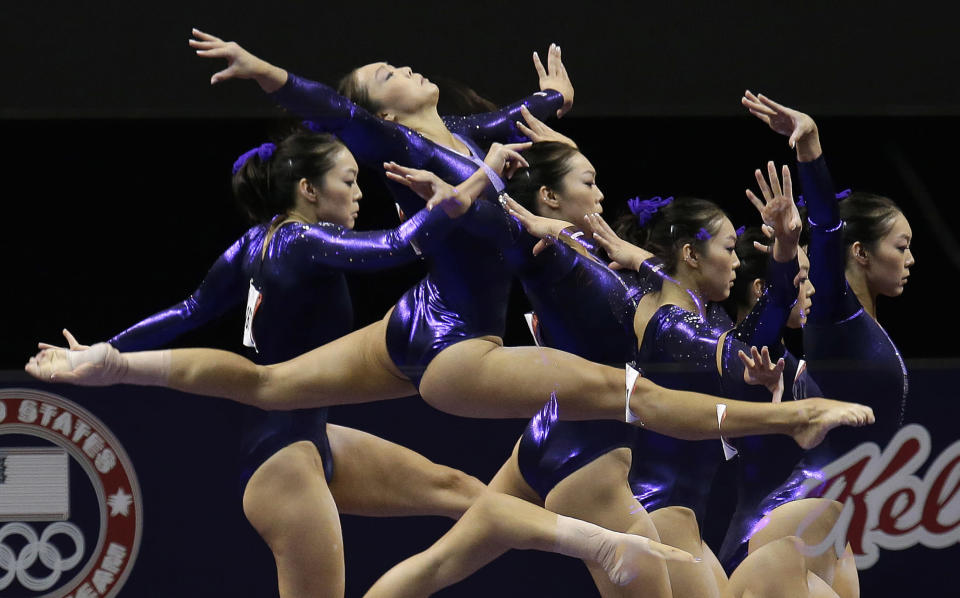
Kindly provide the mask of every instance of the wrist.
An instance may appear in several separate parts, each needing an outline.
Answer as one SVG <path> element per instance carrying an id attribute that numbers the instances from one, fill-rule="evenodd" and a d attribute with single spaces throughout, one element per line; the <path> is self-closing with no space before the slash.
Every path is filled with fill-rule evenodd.
<path id="1" fill-rule="evenodd" d="M 778 262 L 783 263 L 790 262 L 797 258 L 798 250 L 798 242 L 785 242 L 775 238 L 771 252 L 773 259 Z"/>
<path id="2" fill-rule="evenodd" d="M 252 71 L 252 76 L 266 93 L 272 93 L 283 87 L 286 83 L 288 78 L 288 74 L 285 70 L 275 66 L 261 59 L 256 58 Z"/>
<path id="3" fill-rule="evenodd" d="M 822 155 L 822 149 L 820 143 L 818 130 L 815 124 L 811 131 L 797 139 L 796 146 L 797 160 L 800 162 L 810 162 L 815 160 Z"/>
<path id="4" fill-rule="evenodd" d="M 456 186 L 458 193 L 473 200 L 483 193 L 488 184 L 494 184 L 488 173 L 489 166 L 484 164 L 485 167 L 477 170 L 468 179 Z"/>

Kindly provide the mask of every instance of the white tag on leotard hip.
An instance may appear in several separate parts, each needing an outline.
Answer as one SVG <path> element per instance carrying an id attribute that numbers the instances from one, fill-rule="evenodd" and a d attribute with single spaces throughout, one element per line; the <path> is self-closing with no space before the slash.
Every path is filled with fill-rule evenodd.
<path id="1" fill-rule="evenodd" d="M 539 331 L 539 321 L 535 313 L 531 311 L 524 314 L 524 317 L 535 344 L 538 347 L 542 346 L 541 337 Z"/>
<path id="2" fill-rule="evenodd" d="M 785 386 L 783 374 L 781 371 L 777 385 L 772 394 L 772 403 L 780 403 L 782 400 L 783 393 L 785 389 Z"/>
<path id="3" fill-rule="evenodd" d="M 723 437 L 721 427 L 722 423 L 726 416 L 726 404 L 716 404 L 718 424 L 718 430 L 721 430 L 720 439 L 722 446 L 725 459 L 728 461 L 738 454 L 738 450 L 734 447 Z"/>
<path id="4" fill-rule="evenodd" d="M 792 387 L 793 400 L 798 400 L 807 398 L 808 389 L 807 384 L 807 380 L 809 375 L 806 370 L 806 364 L 805 360 L 800 360 L 796 372 Z"/>
<path id="5" fill-rule="evenodd" d="M 256 349 L 256 345 L 252 329 L 252 322 L 262 300 L 261 292 L 254 286 L 253 278 L 250 281 L 246 306 L 243 336 L 243 345 L 249 347 Z"/>
<path id="6" fill-rule="evenodd" d="M 640 376 L 640 371 L 636 369 L 629 363 L 625 367 L 625 381 L 626 389 L 625 412 L 625 419 L 626 423 L 633 423 L 639 420 L 639 418 L 632 411 L 630 407 L 630 400 L 637 380 Z M 641 427 L 644 422 L 640 422 Z"/>

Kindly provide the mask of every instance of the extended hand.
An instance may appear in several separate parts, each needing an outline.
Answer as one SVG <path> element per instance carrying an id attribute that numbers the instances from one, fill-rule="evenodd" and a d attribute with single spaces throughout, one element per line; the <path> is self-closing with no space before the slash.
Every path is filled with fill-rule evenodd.
<path id="1" fill-rule="evenodd" d="M 792 196 L 792 182 L 789 169 L 785 164 L 782 169 L 783 183 L 782 187 L 774 164 L 771 160 L 767 166 L 768 183 L 760 169 L 755 170 L 755 177 L 764 200 L 762 203 L 751 190 L 746 189 L 746 196 L 760 214 L 764 225 L 772 227 L 774 234 L 774 258 L 781 262 L 787 261 L 796 256 L 802 224 L 799 212 Z"/>
<path id="2" fill-rule="evenodd" d="M 517 121 L 516 123 L 517 129 L 533 142 L 557 142 L 564 143 L 571 146 L 576 149 L 577 145 L 572 139 L 556 131 L 534 116 L 524 104 L 521 108 L 521 113 L 527 124 Z"/>
<path id="3" fill-rule="evenodd" d="M 501 196 L 505 209 L 518 220 L 528 233 L 541 240 L 533 249 L 533 254 L 537 255 L 549 244 L 553 242 L 563 229 L 572 226 L 569 222 L 543 217 L 532 213 L 507 195 Z"/>
<path id="4" fill-rule="evenodd" d="M 547 69 L 545 69 L 537 52 L 533 52 L 533 62 L 538 75 L 541 90 L 553 89 L 561 93 L 564 101 L 562 107 L 556 112 L 559 119 L 573 107 L 574 90 L 568 74 L 561 60 L 561 50 L 558 45 L 551 43 L 548 53 Z"/>
<path id="5" fill-rule="evenodd" d="M 235 42 L 226 42 L 215 36 L 193 29 L 192 33 L 196 39 L 190 39 L 188 43 L 193 48 L 197 50 L 197 55 L 206 58 L 221 58 L 226 60 L 228 67 L 212 75 L 210 83 L 214 84 L 234 78 L 241 79 L 255 79 L 267 93 L 278 90 L 286 82 L 287 72 L 274 66 L 251 54 Z"/>
<path id="6" fill-rule="evenodd" d="M 504 179 L 511 179 L 516 170 L 522 167 L 529 167 L 527 160 L 519 153 L 533 145 L 529 142 L 510 144 L 502 144 L 494 142 L 491 146 L 483 162 Z"/>
<path id="7" fill-rule="evenodd" d="M 754 345 L 749 356 L 742 350 L 738 351 L 738 355 L 745 367 L 743 377 L 746 384 L 765 386 L 773 396 L 773 402 L 779 402 L 782 396 L 783 386 L 782 376 L 785 365 L 784 359 L 780 359 L 774 364 L 771 360 L 768 348 L 764 346 L 760 352 Z"/>
<path id="8" fill-rule="evenodd" d="M 440 206 L 452 219 L 461 216 L 469 209 L 472 204 L 473 198 L 467 193 L 460 193 L 457 188 L 447 183 L 431 172 L 424 170 L 410 168 L 399 165 L 393 162 L 386 162 L 384 166 L 387 178 L 408 187 L 427 202 L 426 206 L 429 210 Z"/>
<path id="9" fill-rule="evenodd" d="M 584 216 L 587 224 L 593 234 L 594 239 L 606 252 L 611 261 L 609 265 L 611 269 L 629 268 L 637 271 L 643 262 L 653 256 L 653 254 L 621 239 L 598 212 Z"/>
<path id="10" fill-rule="evenodd" d="M 811 161 L 817 158 L 822 153 L 819 142 L 818 130 L 815 122 L 809 115 L 782 105 L 761 94 L 756 95 L 747 89 L 740 103 L 759 119 L 767 124 L 773 131 L 788 137 L 788 143 L 791 148 L 797 149 L 798 157 L 801 161 Z"/>

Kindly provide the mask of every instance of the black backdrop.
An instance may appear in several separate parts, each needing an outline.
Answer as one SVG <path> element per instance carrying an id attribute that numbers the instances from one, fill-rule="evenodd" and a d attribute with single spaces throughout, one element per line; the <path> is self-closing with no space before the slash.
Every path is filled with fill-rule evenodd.
<path id="1" fill-rule="evenodd" d="M 208 93 L 202 88 L 212 72 L 210 64 L 195 58 L 185 43 L 192 26 L 238 41 L 265 58 L 308 76 L 327 81 L 357 65 L 379 59 L 409 65 L 429 76 L 457 77 L 502 103 L 536 82 L 529 58 L 530 51 L 558 42 L 579 91 L 577 111 L 582 115 L 713 115 L 737 113 L 735 95 L 748 85 L 791 100 L 822 114 L 958 114 L 960 93 L 954 77 L 958 64 L 954 23 L 944 2 L 896 2 L 816 1 L 788 4 L 735 1 L 718 3 L 492 1 L 469 4 L 454 2 L 306 2 L 295 0 L 260 2 L 169 0 L 151 3 L 104 0 L 91 4 L 41 1 L 6 4 L 0 26 L 0 48 L 5 59 L 0 117 L 252 116 L 260 109 L 254 92 L 224 89 Z"/>
<path id="2" fill-rule="evenodd" d="M 956 236 L 954 141 L 960 133 L 960 88 L 954 80 L 957 52 L 948 45 L 949 19 L 925 5 L 857 7 L 804 5 L 804 10 L 729 5 L 683 9 L 613 3 L 601 6 L 487 5 L 470 10 L 437 3 L 398 9 L 375 3 L 363 7 L 282 2 L 242 6 L 232 3 L 132 5 L 121 3 L 66 7 L 42 3 L 5 7 L 0 44 L 9 60 L 0 97 L 0 126 L 5 152 L 1 249 L 8 258 L 0 291 L 0 369 L 19 369 L 38 340 L 58 340 L 59 328 L 67 325 L 84 341 L 100 340 L 189 294 L 214 259 L 247 227 L 229 199 L 229 167 L 236 156 L 278 131 L 277 116 L 250 82 L 207 87 L 213 65 L 193 57 L 186 45 L 190 25 L 210 28 L 299 73 L 327 80 L 361 62 L 383 58 L 433 74 L 454 75 L 500 103 L 528 93 L 536 83 L 527 54 L 553 40 L 560 42 L 578 93 L 575 110 L 558 127 L 575 138 L 598 169 L 607 215 L 621 214 L 632 195 L 693 193 L 715 199 L 729 209 L 737 226 L 752 217 L 742 193 L 766 159 L 791 160 L 784 141 L 740 111 L 738 95 L 748 85 L 818 115 L 824 146 L 839 187 L 886 192 L 903 206 L 914 229 L 917 263 L 903 298 L 880 301 L 880 318 L 907 358 L 956 357 L 949 293 L 960 267 Z M 489 422 L 491 435 L 475 434 L 480 448 L 454 443 L 445 420 L 432 419 L 418 402 L 336 411 L 333 420 L 361 426 L 398 441 L 414 437 L 425 442 L 419 448 L 436 460 L 461 465 L 480 477 L 492 474 L 523 422 Z M 396 560 L 395 553 L 369 557 L 363 546 L 409 536 L 413 550 L 437 535 L 447 523 L 394 523 L 349 518 L 345 525 L 350 596 Z M 398 272 L 350 277 L 359 326 L 380 316 L 422 270 L 415 266 Z M 360 178 L 365 193 L 358 229 L 394 226 L 393 208 L 371 172 Z M 178 344 L 238 348 L 240 311 L 180 340 Z M 486 584 L 527 575 L 531 585 L 557 562 L 523 555 L 493 569 Z M 234 505 L 205 506 L 230 510 L 215 533 L 236 534 L 269 570 L 269 561 Z M 508 345 L 529 342 L 520 315 L 524 299 L 514 296 Z M 951 400 L 926 411 L 946 421 L 960 414 Z M 271 586 L 270 570 L 246 586 L 256 593 Z M 169 419 L 166 409 L 150 415 L 159 426 Z M 185 429 L 183 438 L 202 436 L 203 426 Z M 906 563 L 895 557 L 877 565 Z M 403 423 L 393 431 L 384 421 Z"/>

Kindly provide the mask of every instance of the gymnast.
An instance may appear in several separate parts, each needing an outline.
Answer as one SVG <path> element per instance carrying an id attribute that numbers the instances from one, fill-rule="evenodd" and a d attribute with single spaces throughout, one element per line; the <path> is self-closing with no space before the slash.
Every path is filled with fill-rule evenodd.
<path id="1" fill-rule="evenodd" d="M 275 362 L 348 332 L 353 314 L 342 271 L 384 268 L 415 260 L 418 247 L 425 247 L 450 231 L 452 221 L 469 207 L 467 195 L 451 197 L 436 210 L 423 209 L 394 231 L 352 232 L 361 194 L 357 181 L 357 166 L 348 150 L 332 136 L 297 131 L 276 145 L 267 143 L 243 155 L 235 164 L 234 187 L 237 198 L 253 218 L 260 221 L 218 259 L 198 289 L 187 299 L 114 336 L 108 343 L 127 350 L 159 345 L 222 314 L 252 288 L 244 337 L 258 363 Z M 326 423 L 326 408 L 271 412 L 249 408 L 243 431 L 243 502 L 245 515 L 275 553 L 281 596 L 344 596 L 344 567 L 338 512 L 375 516 L 428 515 L 460 516 L 483 491 L 483 483 L 461 472 L 435 464 L 408 449 L 359 431 Z M 491 494 L 473 512 L 508 511 L 497 518 L 511 529 L 516 547 L 540 547 L 600 563 L 614 580 L 624 583 L 661 558 L 691 559 L 686 553 L 637 537 L 616 533 L 528 505 L 518 511 L 509 498 Z M 63 331 L 72 349 L 85 349 L 67 331 Z"/>
<path id="2" fill-rule="evenodd" d="M 595 185 L 596 169 L 568 142 L 538 142 L 523 153 L 530 166 L 520 169 L 506 185 L 511 195 L 538 212 L 539 218 L 511 199 L 506 203 L 533 235 L 525 235 L 511 219 L 494 215 L 483 234 L 496 240 L 517 271 L 538 317 L 537 341 L 599 361 L 621 362 L 633 359 L 637 349 L 632 317 L 636 302 L 657 275 L 647 269 L 645 281 L 638 281 L 631 270 L 622 269 L 623 279 L 599 261 L 587 243 L 579 247 L 579 240 L 589 239 L 599 217 L 603 195 Z M 550 510 L 623 531 L 657 538 L 657 531 L 627 485 L 633 429 L 620 422 L 557 422 L 557 401 L 551 400 L 529 425 L 510 458 L 490 484 L 491 489 L 547 506 Z M 497 526 L 478 517 L 464 518 L 447 535 L 424 552 L 397 565 L 374 586 L 369 595 L 428 595 L 472 572 L 503 551 L 495 530 L 477 530 L 478 525 Z M 649 566 L 630 586 L 615 587 L 600 568 L 587 563 L 597 586 L 603 596 L 660 595 L 701 595 L 690 589 L 687 594 L 672 588 L 664 567 Z M 529 254 L 540 237 L 554 240 L 533 260 Z M 569 221 L 585 221 L 585 230 L 570 235 Z M 395 175 L 427 175 L 395 166 L 388 171 Z M 531 125 L 541 131 L 536 139 L 556 138 L 541 132 L 551 130 L 535 120 Z M 453 561 L 460 567 L 455 575 L 440 565 Z M 776 560 L 767 560 L 766 573 L 777 570 Z M 679 577 L 695 572 L 688 567 L 671 577 Z M 671 572 L 684 562 L 670 561 Z M 768 359 L 762 369 L 770 370 Z M 792 276 L 786 283 L 793 289 Z"/>
<path id="3" fill-rule="evenodd" d="M 450 413 L 476 417 L 530 417 L 540 409 L 545 398 L 555 391 L 569 419 L 621 419 L 626 411 L 649 428 L 691 439 L 716 437 L 715 403 L 699 394 L 670 391 L 641 378 L 624 394 L 624 371 L 548 348 L 504 347 L 500 339 L 509 275 L 494 246 L 483 238 L 468 233 L 451 235 L 438 251 L 425 251 L 432 270 L 420 284 L 406 293 L 384 319 L 279 365 L 261 366 L 229 352 L 199 349 L 120 354 L 108 346 L 98 346 L 81 356 L 50 350 L 27 366 L 34 374 L 69 381 L 102 384 L 125 382 L 160 385 L 230 399 L 268 409 L 291 409 L 396 398 L 419 393 L 427 402 Z M 789 434 L 803 446 L 816 445 L 833 426 L 867 424 L 873 416 L 865 408 L 824 399 L 811 399 L 786 405 L 765 405 L 727 401 L 726 433 L 731 437 L 766 432 Z M 357 127 L 373 138 L 395 134 L 399 125 L 367 115 L 349 103 L 337 115 L 340 134 Z M 486 190 L 487 178 L 475 176 L 449 191 L 476 197 Z M 418 137 L 423 143 L 397 147 L 411 154 L 440 147 L 404 127 L 410 138 Z M 520 162 L 503 153 L 504 164 L 493 170 L 517 168 Z M 255 61 L 237 45 L 219 42 L 222 47 Z M 557 53 L 549 71 L 562 72 Z M 453 179 L 464 173 L 450 168 L 445 173 Z M 491 296 L 491 285 L 502 287 Z M 445 191 L 434 189 L 439 198 Z"/>
<path id="4" fill-rule="evenodd" d="M 422 210 L 393 231 L 353 232 L 361 195 L 356 161 L 343 144 L 330 135 L 303 130 L 293 132 L 277 144 L 267 143 L 242 155 L 234 165 L 233 186 L 236 199 L 256 224 L 224 252 L 189 298 L 149 317 L 107 341 L 122 352 L 155 348 L 217 317 L 247 298 L 248 315 L 243 336 L 254 362 L 265 364 L 280 362 L 347 334 L 352 329 L 353 309 L 343 272 L 389 268 L 416 260 L 419 248 L 448 233 L 460 208 L 455 197 L 440 209 Z M 327 424 L 327 408 L 269 412 L 246 407 L 241 435 L 241 486 L 244 514 L 274 553 L 281 596 L 344 595 L 344 565 L 338 512 L 365 515 L 440 515 L 458 518 L 485 488 L 479 480 L 454 469 L 437 465 L 411 450 L 355 429 Z M 82 347 L 65 331 L 71 348 Z"/>
<path id="5" fill-rule="evenodd" d="M 772 283 L 752 316 L 728 333 L 721 333 L 707 320 L 707 302 L 721 302 L 730 291 L 739 262 L 734 251 L 737 236 L 728 218 L 711 202 L 688 198 L 630 203 L 635 217 L 622 222 L 620 230 L 661 259 L 670 281 L 640 299 L 636 317 L 637 339 L 641 339 L 639 357 L 641 364 L 685 362 L 710 375 L 687 378 L 693 386 L 716 394 L 749 398 L 742 361 L 747 358 L 740 342 L 766 346 L 779 341 L 779 332 L 798 296 L 793 282 L 798 269 L 796 259 L 800 220 L 792 201 L 789 171 L 783 171 L 784 183 L 782 189 L 772 163 L 768 165 L 769 185 L 760 172 L 755 173 L 765 202 L 747 193 L 765 220 L 779 218 L 771 270 Z M 699 579 L 692 575 L 671 577 L 684 585 L 673 589 L 685 595 L 707 595 L 722 592 L 727 578 L 709 547 L 702 542 L 697 522 L 702 520 L 711 481 L 719 460 L 717 446 L 707 443 L 683 443 L 654 434 L 639 434 L 633 451 L 644 458 L 633 459 L 631 478 L 634 493 L 650 512 L 663 541 L 683 548 L 712 564 L 713 579 L 701 569 Z M 600 244 L 609 244 L 616 236 L 600 234 Z M 761 360 L 769 359 L 766 348 L 761 356 Z"/>
<path id="6" fill-rule="evenodd" d="M 839 202 L 822 152 L 817 125 L 810 116 L 781 105 L 762 95 L 758 96 L 746 91 L 741 103 L 774 131 L 788 137 L 790 147 L 795 149 L 810 225 L 810 278 L 819 293 L 803 331 L 805 356 L 824 391 L 871 404 L 882 417 L 882 425 L 870 434 L 837 434 L 832 443 L 836 450 L 844 451 L 867 437 L 885 443 L 903 423 L 908 385 L 906 368 L 898 350 L 877 320 L 877 301 L 879 296 L 897 297 L 902 293 L 915 260 L 910 248 L 912 230 L 903 212 L 888 198 L 857 191 Z M 827 376 L 821 372 L 834 360 L 854 361 L 857 372 L 868 372 L 866 376 Z"/>
<path id="7" fill-rule="evenodd" d="M 801 449 L 789 441 L 783 442 L 778 437 L 767 435 L 739 438 L 735 443 L 738 450 L 737 469 L 737 506 L 726 535 L 717 556 L 728 572 L 732 572 L 747 554 L 747 542 L 765 515 L 778 505 L 800 497 L 801 488 L 786 489 L 768 498 L 769 494 L 783 483 L 803 455 Z M 769 254 L 764 250 L 769 240 L 760 226 L 750 226 L 737 238 L 736 251 L 741 264 L 729 298 L 726 304 L 736 316 L 736 322 L 742 323 L 752 311 L 757 302 L 765 300 L 765 294 Z M 769 354 L 784 361 L 782 400 L 815 396 L 821 392 L 804 365 L 797 379 L 799 361 L 777 337 L 768 347 Z M 813 301 L 815 288 L 809 279 L 809 261 L 802 247 L 798 249 L 800 294 L 786 321 L 786 328 L 801 329 Z M 772 330 L 770 336 L 779 337 L 782 331 Z"/>
<path id="8" fill-rule="evenodd" d="M 877 319 L 878 296 L 900 296 L 915 260 L 910 248 L 912 230 L 902 211 L 888 198 L 858 191 L 839 201 L 847 192 L 837 195 L 823 156 L 817 125 L 810 116 L 784 106 L 762 95 L 746 91 L 740 103 L 776 132 L 788 137 L 789 146 L 795 149 L 810 229 L 810 279 L 818 293 L 803 331 L 805 357 L 819 384 L 813 392 L 825 391 L 872 405 L 882 417 L 883 425 L 870 434 L 833 433 L 828 443 L 805 455 L 785 480 L 767 496 L 759 512 L 798 496 L 820 494 L 824 488 L 815 488 L 821 479 L 820 470 L 831 461 L 867 439 L 884 445 L 903 423 L 908 385 L 906 368 L 900 353 Z M 839 561 L 832 586 L 842 598 L 859 596 L 859 582 L 852 552 L 849 545 Z M 850 368 L 869 375 L 850 376 Z M 755 537 L 750 539 L 750 549 L 761 542 Z M 759 513 L 747 511 L 747 523 Z M 849 364 L 838 372 L 835 362 Z M 808 375 L 802 384 L 809 386 L 812 381 Z M 794 523 L 805 521 L 801 515 Z"/>

